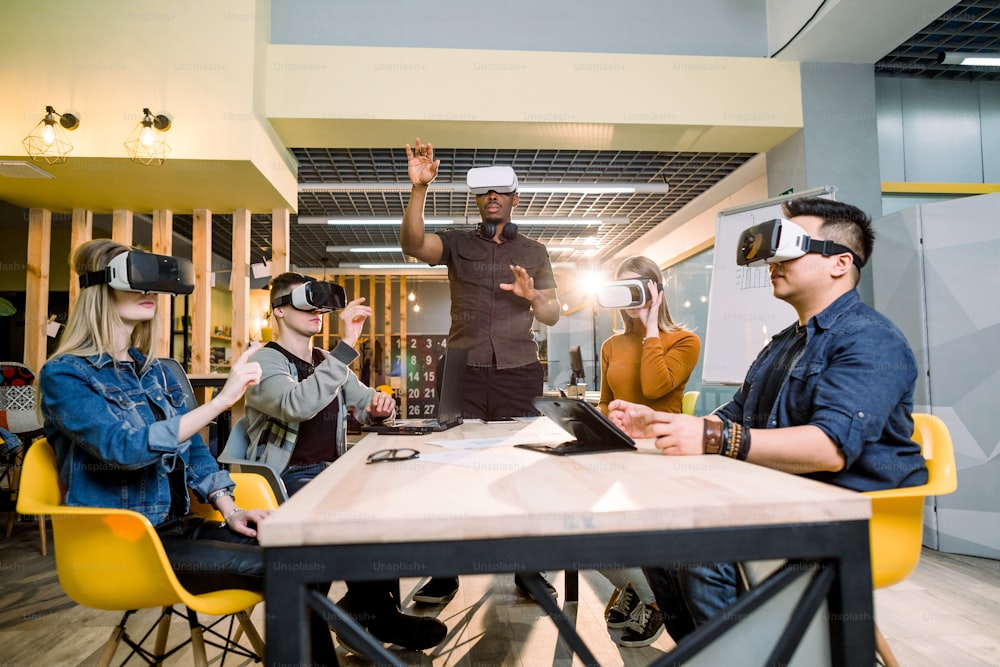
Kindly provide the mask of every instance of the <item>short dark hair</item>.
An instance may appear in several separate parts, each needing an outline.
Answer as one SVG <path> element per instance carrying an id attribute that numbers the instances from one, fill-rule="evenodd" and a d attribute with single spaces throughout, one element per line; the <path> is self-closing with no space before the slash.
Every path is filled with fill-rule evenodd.
<path id="1" fill-rule="evenodd" d="M 296 286 L 313 281 L 313 278 L 294 272 L 286 272 L 280 274 L 272 279 L 269 285 L 270 293 L 269 297 L 271 304 L 277 298 L 291 293 Z"/>
<path id="2" fill-rule="evenodd" d="M 803 198 L 787 201 L 782 206 L 783 213 L 790 218 L 800 216 L 814 216 L 823 219 L 822 230 L 827 239 L 846 246 L 856 253 L 865 264 L 869 261 L 873 249 L 875 236 L 871 223 L 871 217 L 853 205 L 824 198 Z"/>

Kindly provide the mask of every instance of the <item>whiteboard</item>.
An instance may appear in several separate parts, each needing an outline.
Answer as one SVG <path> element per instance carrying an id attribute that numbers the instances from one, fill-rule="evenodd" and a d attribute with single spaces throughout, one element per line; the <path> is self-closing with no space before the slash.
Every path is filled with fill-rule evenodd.
<path id="1" fill-rule="evenodd" d="M 755 267 L 741 267 L 736 264 L 736 250 L 740 232 L 748 227 L 781 216 L 781 203 L 794 199 L 819 196 L 834 198 L 835 189 L 827 186 L 721 211 L 718 215 L 714 257 L 709 297 L 702 379 L 704 384 L 741 384 L 752 361 L 774 335 L 796 321 L 797 316 L 791 305 L 773 297 L 767 266 Z"/>

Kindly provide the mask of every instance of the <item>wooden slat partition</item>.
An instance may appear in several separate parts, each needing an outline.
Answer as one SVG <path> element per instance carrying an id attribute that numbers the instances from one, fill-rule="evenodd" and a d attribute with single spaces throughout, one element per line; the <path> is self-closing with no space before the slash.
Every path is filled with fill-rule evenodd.
<path id="1" fill-rule="evenodd" d="M 47 357 L 47 341 L 46 326 L 47 322 L 50 266 L 51 234 L 51 213 L 48 209 L 31 208 L 28 214 L 28 238 L 25 317 L 24 362 L 37 374 Z"/>
<path id="2" fill-rule="evenodd" d="M 272 209 L 272 260 L 272 276 L 276 276 L 281 273 L 289 271 L 290 263 L 289 256 L 290 214 L 289 209 Z"/>
<path id="3" fill-rule="evenodd" d="M 250 278 L 249 274 L 251 239 L 251 212 L 247 209 L 238 209 L 233 211 L 232 248 L 232 265 L 230 285 L 233 302 L 233 312 L 231 334 L 231 343 L 233 360 L 239 357 L 247 348 L 250 337 L 250 325 L 251 319 L 249 298 L 250 294 Z"/>
<path id="4" fill-rule="evenodd" d="M 206 373 L 210 371 L 211 288 L 212 220 L 211 210 L 203 209 L 195 209 L 192 216 L 192 258 L 195 274 L 195 287 L 192 297 L 191 315 L 192 319 L 191 334 L 192 355 L 190 373 Z"/>
<path id="5" fill-rule="evenodd" d="M 168 294 L 159 294 L 157 298 L 157 311 L 158 315 L 157 330 L 154 334 L 154 356 L 161 357 L 169 357 L 173 326 L 171 315 L 171 307 L 174 297 Z M 172 214 L 170 210 L 161 209 L 153 211 L 152 222 L 152 252 L 156 254 L 172 255 Z"/>
<path id="6" fill-rule="evenodd" d="M 93 238 L 93 212 L 86 209 L 74 209 L 72 213 L 70 239 L 70 258 L 77 247 Z M 80 290 L 79 281 L 79 276 L 71 267 L 69 286 L 69 308 L 72 309 L 79 295 Z"/>
<path id="7" fill-rule="evenodd" d="M 115 209 L 112 215 L 112 239 L 126 245 L 131 246 L 133 242 L 133 213 L 131 210 Z"/>

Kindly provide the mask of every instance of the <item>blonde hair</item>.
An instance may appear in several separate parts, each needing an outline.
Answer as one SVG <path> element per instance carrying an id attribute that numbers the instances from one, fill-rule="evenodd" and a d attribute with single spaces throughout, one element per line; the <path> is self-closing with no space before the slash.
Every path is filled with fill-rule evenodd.
<path id="1" fill-rule="evenodd" d="M 620 278 L 625 273 L 633 273 L 638 275 L 645 286 L 650 279 L 662 288 L 663 284 L 663 278 L 661 270 L 654 261 L 644 256 L 634 256 L 626 259 L 619 265 L 616 271 L 616 278 Z M 670 332 L 687 329 L 683 326 L 673 322 L 665 294 L 662 296 L 657 317 L 658 329 L 662 332 Z M 621 313 L 624 333 L 632 333 L 634 329 L 636 320 Z"/>
<path id="2" fill-rule="evenodd" d="M 58 346 L 52 357 L 64 354 L 87 356 L 107 354 L 114 357 L 113 345 L 116 332 L 124 326 L 113 300 L 112 289 L 106 283 L 81 288 L 78 298 L 71 309 Z M 96 239 L 80 244 L 71 255 L 70 266 L 79 275 L 104 270 L 113 258 L 133 248 L 109 239 Z M 156 316 L 152 320 L 140 322 L 133 328 L 129 344 L 139 350 L 146 358 L 146 366 L 152 362 Z"/>

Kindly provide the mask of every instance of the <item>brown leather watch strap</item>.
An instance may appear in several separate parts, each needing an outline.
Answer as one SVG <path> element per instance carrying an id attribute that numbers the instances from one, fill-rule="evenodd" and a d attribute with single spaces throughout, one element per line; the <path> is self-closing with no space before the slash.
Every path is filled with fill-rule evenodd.
<path id="1" fill-rule="evenodd" d="M 722 435 L 723 425 L 721 421 L 704 419 L 703 432 L 703 454 L 719 454 L 722 442 Z"/>

